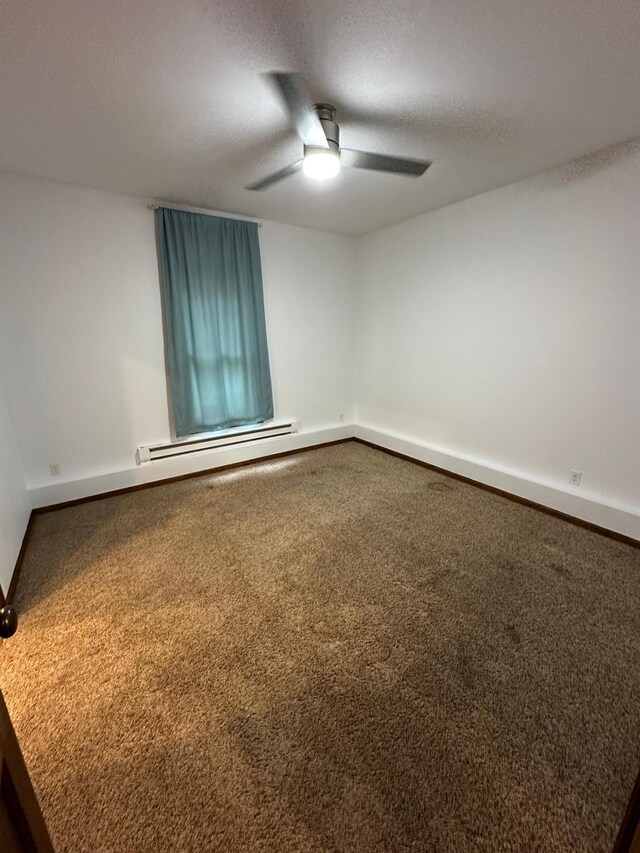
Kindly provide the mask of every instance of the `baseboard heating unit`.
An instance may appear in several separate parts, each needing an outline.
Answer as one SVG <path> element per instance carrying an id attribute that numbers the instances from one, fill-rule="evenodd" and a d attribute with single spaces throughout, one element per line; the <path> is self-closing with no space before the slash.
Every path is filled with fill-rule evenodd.
<path id="1" fill-rule="evenodd" d="M 177 456 L 191 455 L 224 447 L 243 445 L 271 438 L 290 435 L 298 432 L 298 422 L 289 420 L 265 423 L 233 428 L 212 433 L 205 436 L 191 438 L 160 444 L 140 446 L 137 451 L 137 457 L 138 465 Z"/>

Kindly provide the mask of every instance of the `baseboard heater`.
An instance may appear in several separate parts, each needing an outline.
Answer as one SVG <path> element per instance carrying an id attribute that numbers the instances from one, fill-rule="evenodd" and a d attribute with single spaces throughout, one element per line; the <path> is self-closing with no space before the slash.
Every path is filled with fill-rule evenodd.
<path id="1" fill-rule="evenodd" d="M 138 464 L 142 464 L 172 457 L 190 455 L 225 447 L 230 447 L 249 444 L 271 438 L 290 435 L 298 432 L 298 422 L 290 420 L 265 423 L 223 430 L 201 437 L 182 440 L 160 444 L 140 446 L 137 451 L 137 458 Z"/>

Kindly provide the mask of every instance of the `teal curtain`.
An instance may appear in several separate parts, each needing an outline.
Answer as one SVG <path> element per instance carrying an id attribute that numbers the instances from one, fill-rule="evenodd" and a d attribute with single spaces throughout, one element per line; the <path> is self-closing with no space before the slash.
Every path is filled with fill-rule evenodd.
<path id="1" fill-rule="evenodd" d="M 273 404 L 266 331 L 258 227 L 256 223 L 160 208 L 156 212 L 156 232 L 161 270 L 165 323 L 167 360 L 174 428 L 177 436 L 260 422 L 273 417 Z"/>

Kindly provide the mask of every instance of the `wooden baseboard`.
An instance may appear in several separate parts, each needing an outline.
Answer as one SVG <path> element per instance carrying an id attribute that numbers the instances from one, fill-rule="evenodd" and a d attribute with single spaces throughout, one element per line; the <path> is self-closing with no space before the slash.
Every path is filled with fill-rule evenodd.
<path id="1" fill-rule="evenodd" d="M 12 575 L 6 598 L 0 588 L 0 607 L 7 603 L 13 603 L 16 589 L 36 517 L 41 514 L 108 498 L 152 488 L 194 478 L 206 476 L 231 469 L 244 467 L 318 449 L 345 443 L 354 440 L 349 437 L 293 449 L 255 458 L 213 467 L 131 486 L 32 509 Z"/>
<path id="2" fill-rule="evenodd" d="M 14 568 L 6 597 L 5 603 L 12 604 L 14 600 L 17 584 L 33 530 L 35 516 L 38 510 L 32 510 L 30 514 L 25 532 Z"/>
<path id="3" fill-rule="evenodd" d="M 351 441 L 353 437 L 347 437 L 289 450 L 217 466 L 206 469 L 173 476 L 121 488 L 79 498 L 60 502 L 34 509 L 32 513 L 37 514 L 49 512 L 94 501 L 143 490 L 181 481 L 209 475 L 228 470 L 261 463 L 321 448 L 335 445 Z"/>
<path id="4" fill-rule="evenodd" d="M 636 780 L 635 785 L 614 845 L 613 853 L 640 853 L 640 773 Z"/>
<path id="5" fill-rule="evenodd" d="M 367 446 L 465 483 L 508 499 L 519 504 L 530 507 L 544 513 L 605 536 L 632 546 L 640 549 L 640 540 L 558 510 L 535 501 L 514 494 L 510 492 L 451 471 L 447 469 L 391 449 L 359 437 L 354 437 L 353 441 Z"/>
<path id="6" fill-rule="evenodd" d="M 226 470 L 243 467 L 314 450 L 353 441 L 468 484 L 584 528 L 640 549 L 640 541 L 628 536 L 549 507 L 499 488 L 481 482 L 403 453 L 389 449 L 368 440 L 357 437 L 349 437 L 241 461 L 175 476 L 49 505 L 32 510 L 16 562 L 5 601 L 0 588 L 0 606 L 6 603 L 12 603 L 36 515 L 107 498 L 208 475 Z"/>
<path id="7" fill-rule="evenodd" d="M 143 464 L 92 473 L 71 479 L 50 478 L 46 484 L 32 484 L 28 491 L 32 507 L 39 508 L 53 506 L 91 496 L 97 496 L 157 481 L 161 481 L 187 474 L 197 474 L 226 465 L 246 461 L 257 461 L 270 455 L 316 446 L 329 442 L 353 437 L 355 428 L 353 424 L 334 424 L 323 427 L 238 445 L 227 445 L 201 453 L 179 455 Z"/>

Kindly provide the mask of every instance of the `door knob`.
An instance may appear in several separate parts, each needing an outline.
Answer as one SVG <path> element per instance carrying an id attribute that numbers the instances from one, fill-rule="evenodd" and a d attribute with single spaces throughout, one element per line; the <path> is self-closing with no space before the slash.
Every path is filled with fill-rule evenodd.
<path id="1" fill-rule="evenodd" d="M 18 625 L 18 618 L 16 609 L 11 605 L 5 605 L 0 610 L 0 638 L 9 638 L 16 632 Z"/>

